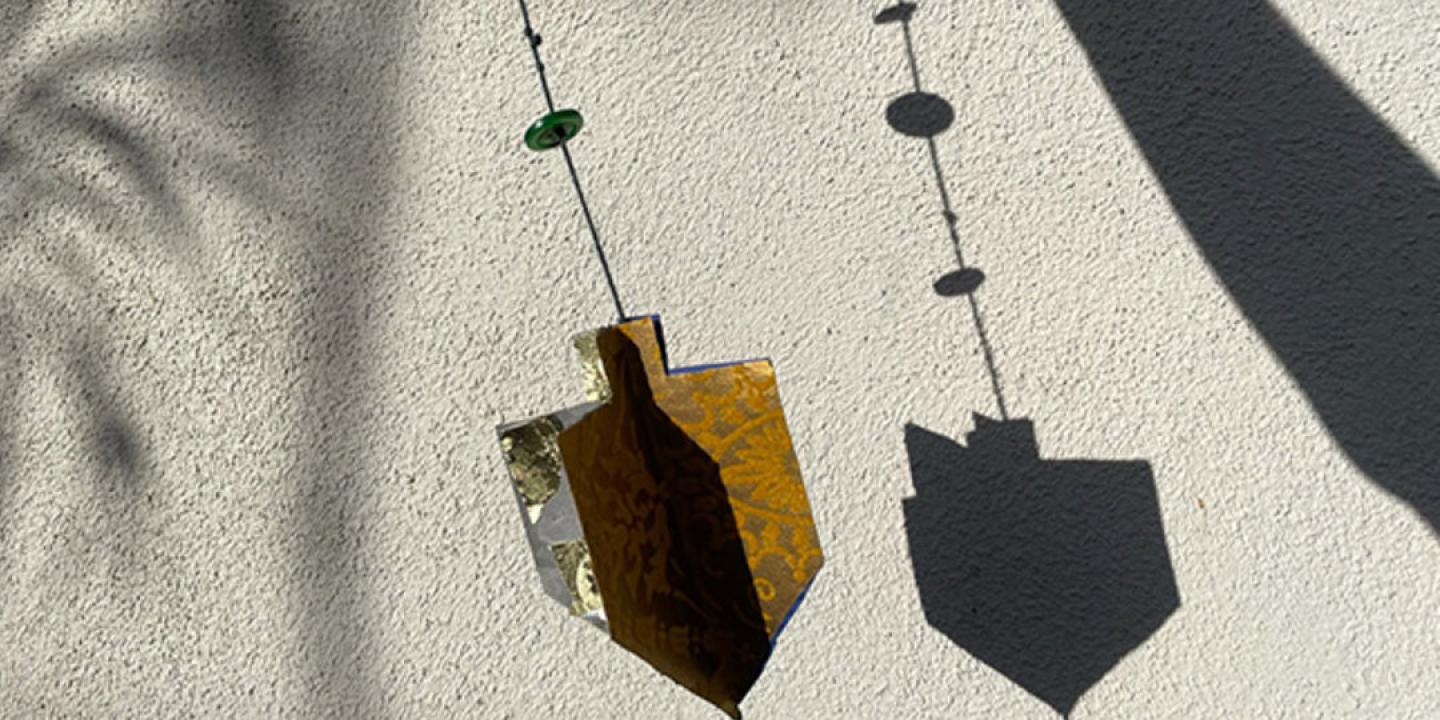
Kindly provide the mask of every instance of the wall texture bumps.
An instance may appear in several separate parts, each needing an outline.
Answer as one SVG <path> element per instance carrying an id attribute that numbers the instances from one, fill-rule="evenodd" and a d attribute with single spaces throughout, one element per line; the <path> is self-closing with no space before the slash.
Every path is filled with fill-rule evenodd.
<path id="1" fill-rule="evenodd" d="M 744 706 L 752 718 L 863 717 L 1291 717 L 1430 718 L 1440 713 L 1440 545 L 1436 533 L 1433 346 L 1435 149 L 1440 141 L 1440 5 L 1377 1 L 920 3 L 907 24 L 921 86 L 954 110 L 934 144 L 894 131 L 886 107 L 915 88 L 899 27 L 874 22 L 885 5 L 854 2 L 603 3 L 533 0 L 556 98 L 585 112 L 588 126 L 572 148 L 629 309 L 664 314 L 673 365 L 771 357 L 827 563 Z M 510 3 L 179 2 L 66 3 L 13 0 L 0 13 L 0 716 L 715 717 L 715 711 L 548 602 L 534 579 L 493 428 L 581 394 L 567 338 L 611 319 L 562 162 L 523 151 L 520 133 L 544 107 Z M 982 277 L 974 295 L 939 296 L 934 283 L 957 269 L 949 230 Z M 1070 639 L 1064 673 L 1036 640 Z M 967 298 L 978 301 L 990 349 L 983 353 Z"/>

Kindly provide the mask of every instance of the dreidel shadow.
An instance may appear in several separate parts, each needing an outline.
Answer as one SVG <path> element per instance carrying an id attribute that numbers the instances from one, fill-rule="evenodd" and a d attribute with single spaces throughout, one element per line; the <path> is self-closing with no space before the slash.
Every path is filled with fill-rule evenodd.
<path id="1" fill-rule="evenodd" d="M 905 427 L 905 438 L 916 494 L 902 503 L 919 594 L 927 621 L 960 647 L 1067 717 L 1081 696 L 1162 625 L 1181 604 L 1163 531 L 1152 470 L 1145 461 L 1053 460 L 1041 458 L 1031 420 L 995 421 L 976 415 L 977 426 L 963 445 L 913 424 Z"/>

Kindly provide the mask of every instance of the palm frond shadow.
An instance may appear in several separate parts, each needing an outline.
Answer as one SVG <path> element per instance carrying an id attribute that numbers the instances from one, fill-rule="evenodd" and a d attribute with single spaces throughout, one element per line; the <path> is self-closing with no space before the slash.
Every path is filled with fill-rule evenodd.
<path id="1" fill-rule="evenodd" d="M 190 13 L 54 49 L 11 79 L 13 92 L 0 93 L 0 219 L 15 228 L 36 227 L 41 218 L 65 217 L 106 242 L 48 237 L 45 229 L 16 235 L 15 243 L 54 242 L 66 282 L 82 288 L 95 285 L 88 268 L 107 252 L 134 252 L 158 262 L 189 266 L 202 279 L 208 243 L 223 242 L 201 230 L 216 191 L 273 220 L 277 247 L 292 236 L 305 242 L 273 254 L 287 263 L 273 274 L 286 277 L 307 305 L 293 339 L 304 344 L 302 378 L 289 389 L 309 414 L 286 453 L 297 453 L 294 476 L 277 479 L 277 487 L 293 488 L 288 588 L 293 588 L 287 622 L 299 632 L 305 714 L 386 715 L 386 693 L 380 681 L 376 643 L 365 629 L 373 598 L 360 555 L 374 457 L 359 439 L 375 413 L 364 391 L 374 374 L 369 324 L 379 219 L 395 135 L 394 102 L 381 83 L 362 77 L 395 51 L 393 31 L 401 10 L 357 9 L 338 19 L 374 42 L 353 39 L 346 49 L 319 51 L 291 32 L 290 9 L 275 0 L 191 7 Z M 148 483 L 149 461 L 142 449 L 168 439 L 137 437 L 137 424 L 98 405 L 87 424 L 104 465 Z M 53 330 L 71 338 L 73 372 L 105 385 L 106 375 L 81 371 L 102 366 L 109 356 L 102 309 Z M 145 77 L 176 104 L 169 116 L 156 119 L 125 99 L 93 91 L 117 67 Z M 31 1 L 0 10 L 0 51 L 10 52 L 40 17 Z M 0 366 L 17 367 L 26 346 L 0 326 Z M 134 521 L 135 504 L 117 495 L 108 498 L 121 525 Z M 176 136 L 196 129 L 227 141 L 212 147 Z M 13 455 L 8 432 L 0 432 L 0 473 Z M 208 184 L 202 193 L 180 181 L 184 170 Z M 0 476 L 0 518 L 5 518 L 8 478 Z M 123 388 L 103 387 L 91 393 L 123 397 Z M 305 160 L 303 173 L 292 170 L 297 156 Z M 0 374 L 0 385 L 10 387 L 16 378 Z M 315 74 L 335 81 L 317 84 Z"/>

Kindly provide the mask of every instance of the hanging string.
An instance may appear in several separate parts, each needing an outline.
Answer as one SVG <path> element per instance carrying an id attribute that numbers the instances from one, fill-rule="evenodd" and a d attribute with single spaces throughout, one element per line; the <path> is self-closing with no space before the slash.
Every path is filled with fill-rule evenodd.
<path id="1" fill-rule="evenodd" d="M 568 148 L 568 138 L 560 142 L 560 147 L 592 240 L 593 248 L 600 265 L 619 320 L 623 323 L 628 317 L 623 308 L 617 288 L 595 224 Z M 535 32 L 532 26 L 525 0 L 518 0 L 525 26 L 524 34 L 533 56 L 536 70 L 549 113 L 556 113 L 555 107 L 545 74 L 545 68 L 538 49 L 541 42 L 541 36 Z"/>

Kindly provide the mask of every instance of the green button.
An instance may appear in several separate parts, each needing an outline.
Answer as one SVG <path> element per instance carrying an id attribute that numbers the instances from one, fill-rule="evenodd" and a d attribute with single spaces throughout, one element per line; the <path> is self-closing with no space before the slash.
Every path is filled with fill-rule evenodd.
<path id="1" fill-rule="evenodd" d="M 530 126 L 525 133 L 525 143 L 530 149 L 539 151 L 553 148 L 578 135 L 583 126 L 583 118 L 577 110 L 565 109 L 547 114 Z"/>

